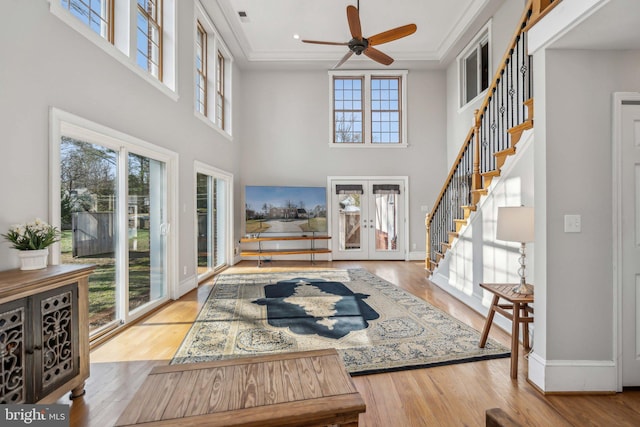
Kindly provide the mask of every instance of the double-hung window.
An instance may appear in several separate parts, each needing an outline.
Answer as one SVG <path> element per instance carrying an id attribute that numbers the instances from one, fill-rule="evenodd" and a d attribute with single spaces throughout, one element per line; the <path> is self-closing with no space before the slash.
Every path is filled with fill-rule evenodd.
<path id="1" fill-rule="evenodd" d="M 406 132 L 406 93 L 407 71 L 393 71 L 389 72 L 373 71 L 331 71 L 329 75 L 331 80 L 331 146 L 366 146 L 403 147 L 407 145 Z"/>
<path id="2" fill-rule="evenodd" d="M 467 47 L 458 58 L 458 63 L 460 74 L 460 105 L 463 106 L 473 100 L 488 88 L 490 75 L 490 22 Z"/>
<path id="3" fill-rule="evenodd" d="M 177 0 L 50 0 L 50 11 L 65 23 L 140 76 L 170 96 L 177 98 L 175 93 L 176 83 L 176 31 L 175 20 Z"/>
<path id="4" fill-rule="evenodd" d="M 207 116 L 207 74 L 208 70 L 207 55 L 207 33 L 204 29 L 201 23 L 197 20 L 196 49 L 196 90 L 195 94 L 196 98 L 196 110 L 205 116 Z"/>
<path id="5" fill-rule="evenodd" d="M 162 4 L 162 0 L 137 0 L 137 46 L 136 61 L 138 65 L 155 77 L 162 81 L 162 37 L 163 33 Z"/>
<path id="6" fill-rule="evenodd" d="M 195 41 L 195 72 L 194 89 L 195 93 L 194 108 L 196 116 L 215 129 L 222 132 L 227 137 L 231 136 L 231 73 L 233 60 L 228 49 L 216 29 L 211 19 L 202 5 L 195 1 L 195 29 L 194 33 Z"/>
<path id="7" fill-rule="evenodd" d="M 61 0 L 61 6 L 66 9 L 88 27 L 107 41 L 113 42 L 113 0 Z"/>

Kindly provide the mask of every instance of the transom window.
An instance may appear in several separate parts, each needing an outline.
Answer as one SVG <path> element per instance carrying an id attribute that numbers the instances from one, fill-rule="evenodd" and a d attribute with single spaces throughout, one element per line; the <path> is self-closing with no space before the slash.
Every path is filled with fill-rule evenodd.
<path id="1" fill-rule="evenodd" d="M 108 41 L 113 42 L 113 2 L 110 0 L 61 0 L 60 5 L 69 11 L 74 16 L 96 33 Z"/>
<path id="2" fill-rule="evenodd" d="M 136 61 L 141 67 L 160 80 L 162 79 L 162 0 L 137 0 L 137 52 Z"/>
<path id="3" fill-rule="evenodd" d="M 332 120 L 331 127 L 332 131 L 331 146 L 406 146 L 406 122 L 403 112 L 406 108 L 406 71 L 381 72 L 375 71 L 330 71 L 330 75 L 332 83 L 331 98 Z"/>

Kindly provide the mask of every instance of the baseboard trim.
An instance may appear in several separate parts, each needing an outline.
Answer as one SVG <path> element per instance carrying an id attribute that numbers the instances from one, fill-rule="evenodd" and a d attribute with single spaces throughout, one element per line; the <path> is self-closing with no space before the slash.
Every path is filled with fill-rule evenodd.
<path id="1" fill-rule="evenodd" d="M 528 380 L 540 391 L 545 394 L 588 393 L 614 393 L 617 386 L 617 368 L 613 360 L 546 360 L 535 353 L 530 353 L 529 358 Z"/>

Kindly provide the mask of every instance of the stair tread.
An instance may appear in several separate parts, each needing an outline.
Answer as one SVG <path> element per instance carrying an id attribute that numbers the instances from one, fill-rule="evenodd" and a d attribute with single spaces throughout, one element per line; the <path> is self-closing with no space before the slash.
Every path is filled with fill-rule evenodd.
<path id="1" fill-rule="evenodd" d="M 508 129 L 508 132 L 511 133 L 519 132 L 525 130 L 533 128 L 533 120 L 529 119 L 521 123 Z"/>

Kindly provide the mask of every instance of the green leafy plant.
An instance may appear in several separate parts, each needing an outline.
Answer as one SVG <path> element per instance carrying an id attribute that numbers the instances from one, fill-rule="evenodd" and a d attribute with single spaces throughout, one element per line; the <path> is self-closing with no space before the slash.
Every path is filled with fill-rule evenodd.
<path id="1" fill-rule="evenodd" d="M 60 239 L 60 233 L 58 229 L 37 218 L 32 222 L 13 226 L 7 233 L 0 235 L 10 242 L 15 249 L 23 251 L 44 249 L 56 242 Z"/>

